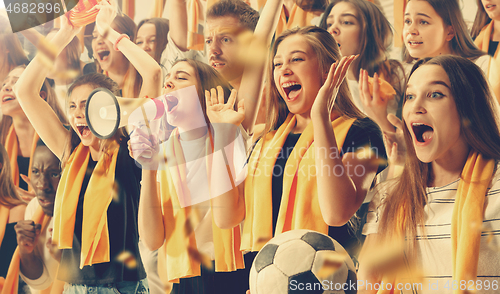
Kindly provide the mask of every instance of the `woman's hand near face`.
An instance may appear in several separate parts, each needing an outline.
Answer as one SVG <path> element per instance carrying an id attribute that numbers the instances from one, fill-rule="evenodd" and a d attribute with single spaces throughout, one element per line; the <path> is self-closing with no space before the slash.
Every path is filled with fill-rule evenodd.
<path id="1" fill-rule="evenodd" d="M 353 60 L 357 57 L 353 55 L 348 57 L 344 57 L 339 61 L 331 65 L 327 78 L 325 82 L 318 92 L 317 96 L 311 109 L 311 117 L 320 115 L 326 117 L 330 119 L 331 111 L 335 102 L 338 91 L 344 79 L 348 69 Z M 332 101 L 331 97 L 335 97 Z"/>
<path id="2" fill-rule="evenodd" d="M 390 99 L 385 99 L 380 96 L 380 89 L 379 78 L 377 73 L 374 74 L 373 81 L 373 95 L 371 94 L 369 89 L 368 74 L 366 70 L 361 69 L 359 77 L 359 86 L 360 98 L 363 104 L 365 112 L 371 119 L 377 123 L 384 132 L 394 132 L 394 128 L 391 123 L 387 119 L 387 106 Z"/>
<path id="3" fill-rule="evenodd" d="M 115 5 L 108 0 L 103 0 L 93 7 L 90 11 L 99 10 L 96 19 L 96 27 L 99 33 L 103 36 L 107 36 L 109 28 L 110 28 L 111 24 L 116 16 L 116 10 Z"/>
<path id="4" fill-rule="evenodd" d="M 157 170 L 159 163 L 159 142 L 156 135 L 152 134 L 143 128 L 136 128 L 130 135 L 130 139 L 128 142 L 128 147 L 130 156 L 136 160 L 141 165 L 143 170 Z"/>
<path id="5" fill-rule="evenodd" d="M 389 166 L 389 173 L 388 178 L 392 178 L 398 176 L 401 170 L 398 166 L 400 167 L 404 166 L 406 153 L 406 145 L 404 139 L 403 129 L 403 125 L 402 121 L 393 114 L 388 114 L 387 119 L 391 124 L 393 126 L 397 129 L 393 132 L 384 132 L 384 143 L 388 158 Z"/>
<path id="6" fill-rule="evenodd" d="M 238 108 L 236 112 L 234 109 L 234 105 L 237 95 L 237 91 L 233 89 L 227 103 L 224 103 L 224 92 L 222 87 L 218 86 L 217 89 L 211 89 L 211 91 L 205 91 L 206 105 L 206 112 L 209 119 L 212 124 L 231 124 L 239 126 L 245 118 L 243 99 L 238 104 Z"/>

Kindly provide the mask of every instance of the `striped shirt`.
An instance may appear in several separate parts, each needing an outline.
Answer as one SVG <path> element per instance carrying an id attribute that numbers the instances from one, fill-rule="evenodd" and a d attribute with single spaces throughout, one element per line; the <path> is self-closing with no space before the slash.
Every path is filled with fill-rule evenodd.
<path id="1" fill-rule="evenodd" d="M 473 285 L 477 287 L 477 293 L 500 293 L 500 165 L 498 165 L 496 173 L 492 180 L 485 200 L 485 212 L 482 229 L 480 252 L 478 264 L 478 279 L 474 281 L 452 281 L 452 271 L 451 221 L 456 194 L 460 179 L 441 187 L 426 187 L 427 203 L 424 208 L 425 214 L 425 228 L 426 238 L 423 234 L 422 227 L 417 228 L 417 251 L 419 264 L 415 268 L 421 268 L 425 278 L 418 293 L 452 293 L 454 289 L 462 285 L 462 289 L 471 289 Z M 388 188 L 394 185 L 395 181 L 391 180 L 377 185 L 367 197 L 373 197 L 369 207 L 366 223 L 362 231 L 365 235 L 377 233 L 379 220 L 382 215 L 383 204 L 388 192 Z M 410 291 L 403 291 L 403 293 L 413 293 Z"/>

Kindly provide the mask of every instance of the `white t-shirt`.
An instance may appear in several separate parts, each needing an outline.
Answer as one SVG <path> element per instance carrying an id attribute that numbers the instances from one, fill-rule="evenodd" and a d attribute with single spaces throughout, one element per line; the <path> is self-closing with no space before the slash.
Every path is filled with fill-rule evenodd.
<path id="1" fill-rule="evenodd" d="M 32 280 L 26 277 L 20 272 L 21 277 L 31 289 L 31 293 L 34 294 L 38 293 L 42 290 L 48 288 L 56 277 L 59 264 L 50 254 L 49 250 L 46 246 L 47 239 L 50 237 L 49 228 L 53 228 L 53 217 L 45 230 L 46 231 L 42 231 L 39 238 L 34 250 L 35 254 L 39 257 L 43 264 L 43 273 L 38 279 Z M 37 198 L 36 197 L 31 200 L 26 209 L 25 214 L 25 219 L 32 219 L 32 218 L 39 206 Z"/>
<path id="2" fill-rule="evenodd" d="M 456 194 L 460 178 L 449 184 L 441 187 L 426 187 L 427 204 L 424 208 L 425 214 L 425 232 L 428 239 L 422 238 L 423 234 L 421 226 L 417 230 L 417 250 L 419 265 L 427 280 L 423 280 L 422 291 L 417 292 L 430 294 L 443 293 L 452 293 L 453 282 L 452 277 L 451 221 Z M 478 289 L 477 293 L 500 293 L 500 165 L 499 163 L 486 197 L 478 266 L 478 281 L 483 285 L 482 289 Z M 390 180 L 377 185 L 367 197 L 373 197 L 368 209 L 367 222 L 363 229 L 363 235 L 374 234 L 378 232 L 378 226 L 384 207 L 384 203 L 389 189 L 395 185 L 396 180 Z M 489 290 L 485 290 L 485 282 L 490 284 Z M 467 281 L 467 286 L 473 283 Z M 479 284 L 475 280 L 474 285 Z"/>

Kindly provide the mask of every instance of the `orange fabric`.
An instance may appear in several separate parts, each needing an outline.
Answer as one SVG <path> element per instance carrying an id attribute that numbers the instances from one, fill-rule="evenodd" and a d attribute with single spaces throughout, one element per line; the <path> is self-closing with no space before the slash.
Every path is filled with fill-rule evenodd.
<path id="1" fill-rule="evenodd" d="M 477 280 L 477 273 L 482 230 L 482 226 L 486 196 L 495 168 L 496 164 L 494 159 L 485 159 L 482 155 L 475 151 L 471 151 L 462 172 L 454 204 L 451 225 L 452 258 L 453 272 L 452 280 L 458 281 L 462 281 Z M 412 220 L 407 219 L 404 213 L 404 207 L 401 207 L 398 212 L 398 220 L 399 227 L 395 228 L 397 235 L 403 240 L 405 223 Z M 399 277 L 391 277 L 385 276 L 383 280 L 384 284 L 391 281 L 393 286 Z M 453 290 L 453 294 L 469 293 L 470 288 L 461 290 L 459 286 L 457 290 Z M 379 290 L 376 294 L 382 294 L 391 293 L 389 290 Z"/>
<path id="2" fill-rule="evenodd" d="M 296 117 L 290 113 L 285 122 L 276 130 L 265 135 L 256 145 L 248 163 L 249 169 L 248 175 L 245 181 L 245 198 L 246 212 L 242 238 L 242 245 L 241 250 L 259 251 L 265 243 L 273 237 L 272 218 L 272 172 L 278 155 L 288 135 L 296 124 Z M 328 225 L 324 222 L 319 205 L 315 173 L 307 172 L 315 166 L 315 153 L 313 133 L 313 124 L 309 123 L 296 144 L 286 163 L 284 170 L 282 198 L 275 233 L 279 234 L 286 231 L 296 229 L 308 229 L 323 233 L 328 235 Z M 331 122 L 337 142 L 339 155 L 346 136 L 355 119 L 351 118 L 340 117 Z"/>
<path id="3" fill-rule="evenodd" d="M 11 126 L 7 135 L 5 143 L 5 149 L 9 155 L 9 159 L 11 164 L 11 173 L 13 181 L 15 186 L 19 187 L 19 169 L 17 164 L 18 150 L 19 150 L 18 139 L 13 126 Z M 32 161 L 33 155 L 36 148 L 37 141 L 39 140 L 39 136 L 35 132 L 33 139 L 32 147 L 30 154 L 30 160 L 27 177 L 31 177 L 31 171 Z M 31 186 L 28 191 L 32 191 Z"/>
<path id="4" fill-rule="evenodd" d="M 154 0 L 154 5 L 152 13 L 150 17 L 153 18 L 161 18 L 164 10 L 166 0 Z"/>
<path id="5" fill-rule="evenodd" d="M 477 273 L 481 239 L 485 200 L 489 185 L 491 181 L 496 164 L 494 159 L 486 159 L 479 153 L 471 151 L 462 172 L 453 211 L 452 218 L 451 234 L 452 246 L 453 280 L 462 281 L 477 280 Z M 460 287 L 452 293 L 469 293 L 467 289 L 461 290 Z"/>
<path id="6" fill-rule="evenodd" d="M 170 153 L 169 160 L 176 160 L 174 165 L 171 161 L 169 166 L 176 166 L 177 169 L 166 168 L 159 171 L 162 213 L 165 226 L 165 243 L 159 250 L 159 266 L 163 265 L 166 269 L 162 268 L 158 271 L 167 274 L 169 282 L 178 282 L 179 279 L 201 275 L 201 261 L 189 250 L 197 252 L 197 248 L 194 231 L 185 229 L 188 222 L 197 222 L 197 212 L 195 207 L 189 206 L 182 208 L 182 204 L 190 204 L 186 202 L 182 203 L 179 199 L 185 199 L 190 195 L 187 187 L 184 155 L 180 146 L 178 129 L 175 129 L 166 144 L 164 158 Z M 215 270 L 219 272 L 228 272 L 244 268 L 243 256 L 240 250 L 240 226 L 225 230 L 217 227 L 212 216 L 212 230 L 215 253 Z M 213 152 L 213 142 L 207 145 L 207 155 Z M 181 190 L 184 195 L 176 194 Z M 196 224 L 190 225 L 193 229 Z"/>
<path id="7" fill-rule="evenodd" d="M 409 0 L 395 0 L 394 3 L 394 26 L 395 32 L 394 45 L 397 47 L 402 47 L 403 45 L 403 38 L 402 33 L 404 22 L 404 13 L 406 5 Z"/>
<path id="8" fill-rule="evenodd" d="M 108 230 L 107 211 L 109 205 L 117 192 L 114 184 L 116 163 L 119 147 L 114 141 L 108 150 L 109 158 L 103 154 L 97 163 L 91 176 L 84 196 L 81 254 L 80 268 L 86 265 L 108 262 L 110 261 L 109 234 Z M 61 249 L 72 248 L 76 211 L 82 183 L 87 170 L 90 153 L 89 148 L 80 144 L 72 153 L 63 171 L 56 195 L 54 211 L 54 221 L 53 242 Z"/>
<path id="9" fill-rule="evenodd" d="M 489 81 L 492 90 L 495 95 L 497 100 L 500 101 L 500 71 L 499 73 L 500 65 L 500 56 L 498 56 L 499 49 L 497 48 L 496 52 L 490 62 L 487 73 L 485 73 Z M 485 26 L 477 37 L 474 42 L 479 49 L 488 53 L 490 41 L 493 29 L 494 19 L 489 24 Z"/>
<path id="10" fill-rule="evenodd" d="M 187 4 L 188 14 L 188 20 L 187 45 L 188 49 L 203 51 L 204 47 L 204 36 L 198 33 L 198 24 L 200 16 L 200 5 L 198 0 L 189 0 Z"/>
<path id="11" fill-rule="evenodd" d="M 124 14 L 128 16 L 133 20 L 135 16 L 135 0 L 123 0 L 122 3 L 122 9 Z"/>
<path id="12" fill-rule="evenodd" d="M 7 275 L 2 287 L 0 287 L 0 294 L 18 294 L 18 286 L 20 270 L 20 261 L 19 248 L 16 248 L 9 267 Z M 42 208 L 39 206 L 32 218 L 35 223 L 42 225 L 42 231 L 46 231 L 45 230 L 51 219 L 52 218 L 44 214 Z M 62 293 L 64 284 L 64 282 L 59 281 L 55 280 L 52 286 L 47 289 L 41 291 L 41 294 L 49 294 Z"/>
<path id="13" fill-rule="evenodd" d="M 289 17 L 287 22 L 285 11 L 285 6 L 283 5 L 280 16 L 277 26 L 276 31 L 276 36 L 280 35 L 284 31 L 296 27 L 301 27 L 313 25 L 311 23 L 312 19 L 316 17 L 316 16 L 313 12 L 309 12 L 305 11 L 295 4 L 294 4 L 291 11 L 289 11 Z"/>
<path id="14" fill-rule="evenodd" d="M 382 75 L 378 78 L 379 90 L 379 95 L 384 99 L 385 99 L 389 100 L 394 98 L 394 95 L 396 95 L 396 91 L 394 89 L 388 82 L 384 80 Z M 369 89 L 370 94 L 373 96 L 373 79 L 372 77 L 368 77 Z"/>

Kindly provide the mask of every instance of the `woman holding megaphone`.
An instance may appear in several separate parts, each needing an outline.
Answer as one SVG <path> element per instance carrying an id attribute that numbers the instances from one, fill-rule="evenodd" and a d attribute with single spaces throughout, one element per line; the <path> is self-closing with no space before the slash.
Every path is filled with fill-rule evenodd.
<path id="1" fill-rule="evenodd" d="M 99 293 L 147 293 L 146 286 L 142 283 L 146 276 L 138 248 L 137 209 L 139 199 L 141 174 L 133 159 L 128 156 L 125 137 L 122 132 L 118 132 L 110 139 L 100 140 L 90 132 L 85 119 L 85 104 L 90 93 L 98 87 L 106 88 L 115 94 L 118 94 L 118 85 L 107 76 L 100 74 L 91 74 L 80 77 L 69 88 L 68 118 L 71 127 L 68 131 L 59 121 L 52 110 L 39 98 L 38 91 L 48 71 L 41 60 L 41 56 L 37 55 L 20 77 L 15 89 L 22 108 L 42 139 L 53 153 L 62 160 L 63 171 L 56 197 L 54 213 L 54 230 L 51 243 L 58 245 L 61 265 L 65 271 L 59 271 L 57 278 L 66 282 L 65 293 L 75 293 L 92 288 Z M 157 97 L 161 86 L 161 70 L 158 64 L 146 53 L 125 37 L 109 27 L 117 12 L 108 1 L 102 1 L 94 8 L 98 10 L 96 26 L 101 35 L 105 35 L 115 48 L 123 53 L 145 79 L 139 97 Z M 63 17 L 61 28 L 50 42 L 59 54 L 81 29 L 74 27 Z"/>

